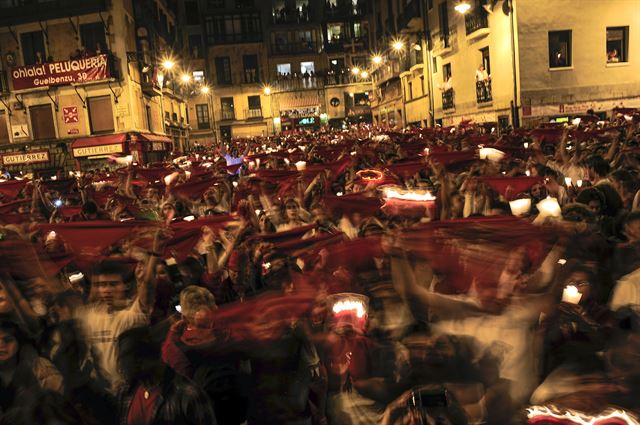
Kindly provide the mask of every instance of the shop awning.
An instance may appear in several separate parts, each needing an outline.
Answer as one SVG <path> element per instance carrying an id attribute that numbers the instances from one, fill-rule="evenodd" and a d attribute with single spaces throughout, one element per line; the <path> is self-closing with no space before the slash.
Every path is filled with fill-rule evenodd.
<path id="1" fill-rule="evenodd" d="M 172 139 L 168 137 L 163 135 L 159 135 L 144 133 L 145 134 L 140 134 L 138 137 L 143 140 L 149 142 L 157 142 L 168 143 L 172 143 Z"/>
<path id="2" fill-rule="evenodd" d="M 292 97 L 281 99 L 280 106 L 280 110 L 293 110 L 305 108 L 319 107 L 320 105 L 318 96 L 316 94 L 312 94 L 307 95 Z"/>
<path id="3" fill-rule="evenodd" d="M 116 153 L 121 153 L 125 151 L 124 143 L 127 138 L 127 134 L 124 133 L 120 134 L 112 134 L 100 136 L 76 139 L 71 145 L 74 157 L 84 157 L 104 155 Z"/>

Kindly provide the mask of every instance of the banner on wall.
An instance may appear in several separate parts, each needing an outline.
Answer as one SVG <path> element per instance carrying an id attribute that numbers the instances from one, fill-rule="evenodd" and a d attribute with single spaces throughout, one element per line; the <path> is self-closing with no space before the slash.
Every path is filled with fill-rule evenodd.
<path id="1" fill-rule="evenodd" d="M 108 64 L 108 56 L 105 54 L 91 57 L 39 64 L 25 66 L 14 68 L 11 72 L 12 81 L 14 90 L 20 90 L 51 86 L 69 85 L 75 83 L 104 80 L 110 77 L 110 72 Z"/>

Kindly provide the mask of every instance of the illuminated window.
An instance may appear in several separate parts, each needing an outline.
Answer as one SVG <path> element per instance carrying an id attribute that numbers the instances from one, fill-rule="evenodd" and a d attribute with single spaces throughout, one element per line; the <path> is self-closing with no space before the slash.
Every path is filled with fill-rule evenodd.
<path id="1" fill-rule="evenodd" d="M 606 35 L 607 63 L 628 62 L 628 40 L 629 26 L 624 27 L 608 27 L 606 31 Z"/>
<path id="2" fill-rule="evenodd" d="M 572 63 L 572 51 L 571 47 L 572 43 L 572 30 L 564 30 L 562 31 L 551 31 L 548 33 L 549 53 L 549 67 L 552 68 L 571 67 Z"/>

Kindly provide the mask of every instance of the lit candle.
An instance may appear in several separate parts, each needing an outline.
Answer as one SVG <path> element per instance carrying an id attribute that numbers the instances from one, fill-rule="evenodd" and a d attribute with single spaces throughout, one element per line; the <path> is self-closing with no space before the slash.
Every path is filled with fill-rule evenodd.
<path id="1" fill-rule="evenodd" d="M 583 182 L 581 179 L 578 179 L 576 182 L 577 187 L 580 188 L 582 186 Z"/>
<path id="2" fill-rule="evenodd" d="M 529 144 L 528 142 L 524 142 L 523 144 L 525 149 L 528 149 L 529 145 Z"/>
<path id="3" fill-rule="evenodd" d="M 561 217 L 561 208 L 558 203 L 556 198 L 548 197 L 547 198 L 539 202 L 536 207 L 540 212 L 541 215 L 555 217 Z"/>
<path id="4" fill-rule="evenodd" d="M 238 182 L 237 181 L 233 181 L 232 184 L 234 188 L 238 186 Z"/>
<path id="5" fill-rule="evenodd" d="M 523 199 L 519 199 L 509 202 L 510 207 L 513 215 L 518 216 L 527 214 L 530 210 L 531 206 L 531 198 L 525 198 Z"/>
<path id="6" fill-rule="evenodd" d="M 572 184 L 572 178 L 570 177 L 565 177 L 565 183 L 567 187 L 570 187 Z"/>
<path id="7" fill-rule="evenodd" d="M 530 170 L 526 170 L 525 172 L 526 176 L 530 176 L 531 173 Z"/>
<path id="8" fill-rule="evenodd" d="M 298 171 L 302 171 L 306 169 L 306 162 L 304 161 L 299 161 L 295 163 L 296 168 Z"/>
<path id="9" fill-rule="evenodd" d="M 582 294 L 579 292 L 577 287 L 572 285 L 568 285 L 570 286 L 565 287 L 563 291 L 562 298 L 562 302 L 573 304 L 579 304 L 580 300 L 581 300 Z"/>

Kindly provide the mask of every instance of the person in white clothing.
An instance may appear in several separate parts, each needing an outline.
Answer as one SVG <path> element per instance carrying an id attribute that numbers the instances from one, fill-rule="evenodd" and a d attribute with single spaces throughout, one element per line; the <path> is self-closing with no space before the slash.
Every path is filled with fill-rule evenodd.
<path id="1" fill-rule="evenodd" d="M 131 291 L 126 282 L 127 270 L 123 263 L 112 260 L 105 260 L 97 264 L 92 275 L 91 284 L 90 303 L 79 309 L 76 313 L 85 337 L 99 377 L 106 381 L 109 390 L 115 394 L 119 386 L 123 384 L 124 380 L 118 368 L 117 339 L 126 330 L 145 325 L 148 323 L 155 297 L 154 276 L 155 267 L 157 262 L 159 241 L 160 237 L 156 235 L 152 251 L 143 268 L 139 269 L 137 290 L 133 299 L 129 297 Z"/>

